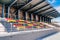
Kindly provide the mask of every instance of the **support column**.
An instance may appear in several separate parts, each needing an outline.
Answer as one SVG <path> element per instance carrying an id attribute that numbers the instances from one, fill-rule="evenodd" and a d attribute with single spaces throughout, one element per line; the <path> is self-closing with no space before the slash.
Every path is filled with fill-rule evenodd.
<path id="1" fill-rule="evenodd" d="M 31 20 L 31 14 L 29 14 L 30 22 Z"/>
<path id="2" fill-rule="evenodd" d="M 48 19 L 47 17 L 47 21 L 48 23 Z"/>
<path id="3" fill-rule="evenodd" d="M 26 11 L 26 20 L 29 20 L 29 15 Z"/>
<path id="4" fill-rule="evenodd" d="M 7 10 L 6 14 L 6 18 L 9 18 L 10 11 L 10 7 L 5 8 L 7 9 L 6 12 Z"/>
<path id="5" fill-rule="evenodd" d="M 31 15 L 31 21 L 33 21 L 34 20 L 33 15 L 32 13 Z"/>
<path id="6" fill-rule="evenodd" d="M 47 18 L 45 18 L 45 22 L 47 22 Z"/>
<path id="7" fill-rule="evenodd" d="M 49 22 L 49 17 L 48 19 L 48 24 Z"/>
<path id="8" fill-rule="evenodd" d="M 26 21 L 27 19 L 27 12 L 25 12 L 26 16 Z"/>
<path id="9" fill-rule="evenodd" d="M 44 16 L 43 18 L 43 23 L 44 21 Z"/>
<path id="10" fill-rule="evenodd" d="M 3 4 L 2 7 L 2 18 L 4 18 L 4 16 L 5 4 Z"/>
<path id="11" fill-rule="evenodd" d="M 45 23 L 46 21 L 46 16 L 45 18 Z"/>
<path id="12" fill-rule="evenodd" d="M 40 22 L 40 16 L 38 14 L 38 22 Z"/>
<path id="13" fill-rule="evenodd" d="M 18 19 L 20 19 L 20 10 L 18 10 Z"/>
<path id="14" fill-rule="evenodd" d="M 36 21 L 36 16 L 34 14 L 33 17 L 34 21 Z"/>
<path id="15" fill-rule="evenodd" d="M 26 12 L 23 13 L 24 19 L 25 21 L 26 19 Z"/>
<path id="16" fill-rule="evenodd" d="M 38 23 L 38 15 L 36 15 L 36 20 Z"/>
<path id="17" fill-rule="evenodd" d="M 41 22 L 43 22 L 43 17 L 41 15 Z"/>
<path id="18" fill-rule="evenodd" d="M 41 15 L 40 17 L 40 23 L 41 21 Z"/>
<path id="19" fill-rule="evenodd" d="M 49 17 L 48 19 L 48 24 L 49 22 Z"/>
<path id="20" fill-rule="evenodd" d="M 51 23 L 51 18 L 49 18 L 49 23 Z"/>
<path id="21" fill-rule="evenodd" d="M 16 15 L 16 19 L 18 19 L 18 11 L 17 9 Z"/>
<path id="22" fill-rule="evenodd" d="M 47 16 L 46 18 L 46 24 L 47 22 Z"/>
<path id="23" fill-rule="evenodd" d="M 45 21 L 45 16 L 44 18 L 44 23 Z"/>

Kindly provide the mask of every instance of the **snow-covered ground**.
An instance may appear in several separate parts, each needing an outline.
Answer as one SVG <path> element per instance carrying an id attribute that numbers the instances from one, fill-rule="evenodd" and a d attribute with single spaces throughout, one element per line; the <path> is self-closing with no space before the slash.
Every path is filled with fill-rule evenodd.
<path id="1" fill-rule="evenodd" d="M 50 28 L 46 29 L 44 29 L 32 30 L 28 31 L 30 30 L 26 31 L 14 32 L 6 33 L 8 32 L 4 33 L 5 32 L 0 33 L 0 40 L 35 40 L 42 37 L 52 33 L 57 32 L 56 29 Z"/>
<path id="2" fill-rule="evenodd" d="M 53 23 L 55 24 L 60 26 L 60 23 Z"/>
<path id="3" fill-rule="evenodd" d="M 4 32 L 5 30 L 4 26 L 0 23 L 0 32 Z"/>
<path id="4" fill-rule="evenodd" d="M 44 40 L 60 40 L 60 32 L 59 32 L 55 34 L 54 34 L 43 39 Z"/>

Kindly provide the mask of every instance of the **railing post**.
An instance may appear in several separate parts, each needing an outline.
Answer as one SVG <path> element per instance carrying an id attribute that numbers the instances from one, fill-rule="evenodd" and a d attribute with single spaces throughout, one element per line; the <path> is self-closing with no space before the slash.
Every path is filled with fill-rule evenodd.
<path id="1" fill-rule="evenodd" d="M 9 23 L 11 24 L 11 33 L 12 31 L 12 27 L 13 23 Z"/>

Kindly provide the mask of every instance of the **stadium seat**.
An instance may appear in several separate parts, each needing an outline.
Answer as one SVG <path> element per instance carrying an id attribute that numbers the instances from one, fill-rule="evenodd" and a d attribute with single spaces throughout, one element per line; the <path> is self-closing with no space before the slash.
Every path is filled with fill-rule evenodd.
<path id="1" fill-rule="evenodd" d="M 31 26 L 26 26 L 27 29 L 28 27 L 28 29 L 33 27 Z"/>
<path id="2" fill-rule="evenodd" d="M 24 30 L 25 28 L 25 26 L 19 26 L 18 25 L 17 30 Z"/>
<path id="3" fill-rule="evenodd" d="M 45 25 L 41 22 L 30 21 L 24 20 L 16 20 L 17 24 L 15 23 L 13 24 L 16 29 L 17 27 L 17 30 L 21 30 L 28 29 L 33 29 L 31 28 L 35 29 L 34 28 L 40 29 L 43 28 L 47 28 L 49 27 Z"/>
<path id="4" fill-rule="evenodd" d="M 15 20 L 8 20 L 7 22 L 15 23 L 17 21 Z"/>
<path id="5" fill-rule="evenodd" d="M 11 18 L 6 18 L 7 22 L 15 23 L 17 21 Z"/>
<path id="6" fill-rule="evenodd" d="M 24 26 L 21 24 L 12 24 L 16 27 L 21 26 Z"/>

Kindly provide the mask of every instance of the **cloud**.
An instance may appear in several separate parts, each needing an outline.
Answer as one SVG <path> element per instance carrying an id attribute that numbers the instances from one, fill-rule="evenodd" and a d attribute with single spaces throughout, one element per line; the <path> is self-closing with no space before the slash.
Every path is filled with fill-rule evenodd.
<path id="1" fill-rule="evenodd" d="M 49 0 L 50 3 L 55 3 L 57 1 L 55 0 L 50 0 L 52 1 Z"/>
<path id="2" fill-rule="evenodd" d="M 52 3 L 56 2 L 56 0 L 52 0 Z"/>
<path id="3" fill-rule="evenodd" d="M 54 8 L 60 13 L 60 6 Z"/>

